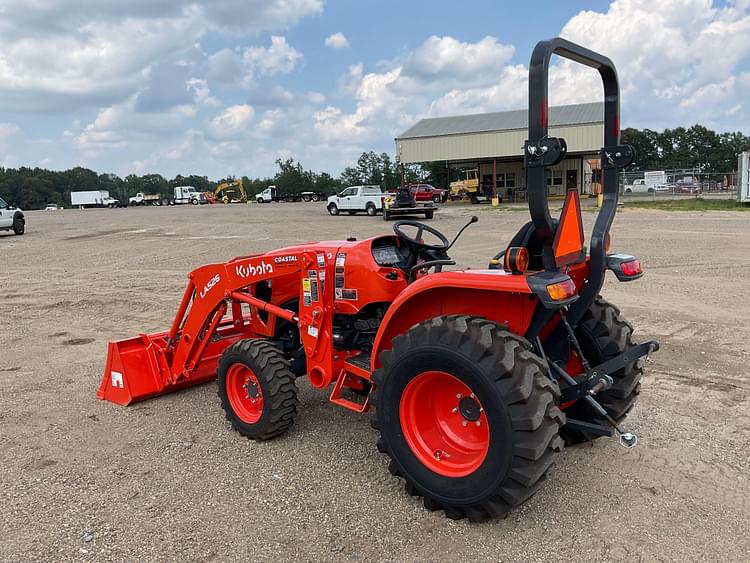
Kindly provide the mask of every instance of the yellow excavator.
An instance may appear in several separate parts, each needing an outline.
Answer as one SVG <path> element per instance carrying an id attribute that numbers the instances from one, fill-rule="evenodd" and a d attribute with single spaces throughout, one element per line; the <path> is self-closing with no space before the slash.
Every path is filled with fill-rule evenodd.
<path id="1" fill-rule="evenodd" d="M 241 177 L 240 179 L 226 181 L 218 185 L 214 191 L 204 193 L 209 203 L 247 203 L 248 199 Z"/>

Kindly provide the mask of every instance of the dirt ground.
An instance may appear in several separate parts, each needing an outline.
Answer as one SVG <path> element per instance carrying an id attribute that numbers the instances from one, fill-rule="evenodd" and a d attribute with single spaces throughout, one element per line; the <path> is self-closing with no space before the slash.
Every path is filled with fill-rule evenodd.
<path id="1" fill-rule="evenodd" d="M 648 365 L 642 395 L 626 426 L 640 436 L 639 447 L 626 451 L 612 439 L 564 450 L 541 492 L 506 519 L 475 525 L 426 511 L 387 470 L 386 458 L 377 452 L 368 418 L 329 404 L 325 395 L 299 379 L 301 406 L 296 424 L 285 438 L 257 444 L 235 434 L 224 418 L 212 383 L 125 408 L 96 400 L 108 341 L 169 328 L 191 268 L 301 241 L 375 235 L 391 228 L 378 217 L 328 217 L 322 204 L 279 204 L 43 212 L 27 213 L 27 235 L 0 237 L 0 560 L 282 560 L 621 561 L 750 560 L 750 296 L 750 214 L 728 212 L 678 213 L 624 209 L 614 222 L 613 248 L 640 256 L 647 276 L 629 285 L 609 280 L 603 292 L 633 322 L 638 339 L 659 338 L 663 347 Z M 527 214 L 457 206 L 442 209 L 432 224 L 450 235 L 475 211 L 482 220 L 467 231 L 452 253 L 461 266 L 482 267 L 527 219 Z"/>

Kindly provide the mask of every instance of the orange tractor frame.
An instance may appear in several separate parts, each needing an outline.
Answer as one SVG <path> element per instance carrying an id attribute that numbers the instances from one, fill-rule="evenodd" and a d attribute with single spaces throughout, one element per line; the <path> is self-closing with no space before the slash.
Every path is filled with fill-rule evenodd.
<path id="1" fill-rule="evenodd" d="M 619 144 L 619 96 L 616 72 L 610 60 L 559 38 L 537 44 L 530 63 L 529 138 L 524 148 L 531 220 L 483 270 L 442 271 L 454 263 L 448 252 L 465 228 L 478 220 L 474 216 L 451 242 L 435 228 L 413 221 L 397 221 L 392 234 L 367 239 L 308 243 L 204 266 L 193 271 L 170 330 L 111 343 L 98 397 L 125 405 L 217 378 L 221 404 L 236 431 L 255 440 L 271 439 L 290 429 L 298 410 L 296 378 L 305 374 L 313 387 L 329 390 L 331 402 L 360 413 L 374 407 L 373 425 L 380 433 L 378 448 L 391 458 L 390 471 L 405 480 L 407 493 L 423 496 L 426 509 L 442 509 L 448 517 L 478 520 L 504 515 L 535 493 L 564 444 L 573 444 L 618 432 L 622 445 L 633 447 L 637 438 L 619 426 L 637 398 L 642 371 L 639 359 L 658 348 L 656 341 L 638 345 L 631 339 L 632 329 L 617 309 L 599 296 L 607 269 L 623 282 L 641 277 L 640 262 L 630 255 L 608 253 L 608 233 L 617 207 L 618 171 L 633 160 L 633 148 Z M 552 221 L 547 204 L 545 170 L 566 156 L 565 140 L 548 136 L 547 77 L 550 57 L 554 53 L 600 70 L 605 90 L 605 136 L 602 154 L 604 202 L 593 228 L 586 253 L 578 192 L 569 189 L 559 221 Z"/>

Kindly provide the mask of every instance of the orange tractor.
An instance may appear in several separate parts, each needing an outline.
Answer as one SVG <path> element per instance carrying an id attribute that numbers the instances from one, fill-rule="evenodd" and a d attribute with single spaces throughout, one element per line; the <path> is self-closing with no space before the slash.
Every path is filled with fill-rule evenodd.
<path id="1" fill-rule="evenodd" d="M 233 427 L 248 439 L 265 440 L 280 436 L 292 427 L 298 408 L 296 378 L 306 375 L 311 385 L 329 393 L 331 402 L 359 413 L 374 408 L 373 424 L 379 433 L 378 448 L 390 458 L 390 471 L 404 479 L 407 493 L 421 495 L 428 510 L 442 509 L 448 517 L 478 520 L 504 515 L 530 497 L 540 486 L 563 446 L 617 433 L 623 446 L 635 446 L 636 437 L 619 426 L 639 394 L 640 358 L 659 348 L 657 342 L 634 343 L 631 326 L 616 307 L 598 295 L 608 269 L 622 282 L 641 277 L 640 262 L 632 256 L 608 253 L 608 234 L 618 199 L 618 171 L 633 159 L 633 148 L 619 144 L 619 98 L 616 72 L 609 59 L 559 38 L 537 44 L 530 64 L 529 137 L 524 149 L 531 219 L 485 269 L 442 271 L 455 264 L 448 251 L 476 216 L 450 241 L 435 228 L 415 221 L 398 221 L 390 234 L 367 239 L 307 243 L 204 266 L 192 271 L 177 314 L 168 331 L 110 343 L 104 376 L 97 396 L 124 405 L 217 378 L 220 403 Z M 551 219 L 546 199 L 545 169 L 565 157 L 565 140 L 547 136 L 547 80 L 549 59 L 553 53 L 598 69 L 605 87 L 605 136 L 602 154 L 604 202 L 594 224 L 587 253 L 577 191 L 568 191 L 559 222 Z"/>

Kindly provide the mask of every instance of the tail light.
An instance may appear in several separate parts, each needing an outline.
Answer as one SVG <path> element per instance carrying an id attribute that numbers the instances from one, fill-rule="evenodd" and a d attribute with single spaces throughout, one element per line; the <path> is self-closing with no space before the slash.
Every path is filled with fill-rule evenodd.
<path id="1" fill-rule="evenodd" d="M 619 281 L 632 281 L 643 276 L 643 270 L 640 261 L 631 255 L 623 254 L 611 254 L 606 257 L 607 268 L 615 274 Z"/>
<path id="2" fill-rule="evenodd" d="M 576 295 L 576 286 L 572 279 L 568 279 L 557 283 L 547 285 L 547 292 L 550 298 L 554 301 L 559 301 L 564 300 Z"/>
<path id="3" fill-rule="evenodd" d="M 621 270 L 624 275 L 630 277 L 639 275 L 643 273 L 642 270 L 641 265 L 639 260 L 636 259 L 634 260 L 621 263 Z"/>

